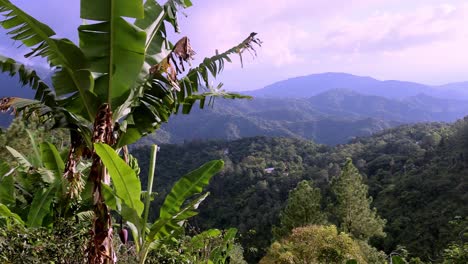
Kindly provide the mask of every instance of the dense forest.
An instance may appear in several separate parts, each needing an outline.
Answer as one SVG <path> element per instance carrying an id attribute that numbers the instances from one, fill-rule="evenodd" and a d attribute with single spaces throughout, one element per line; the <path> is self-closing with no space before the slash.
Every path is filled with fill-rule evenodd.
<path id="1" fill-rule="evenodd" d="M 209 188 L 211 194 L 200 209 L 200 215 L 190 223 L 200 229 L 215 227 L 221 228 L 234 227 L 239 229 L 242 244 L 248 257 L 252 261 L 260 258 L 272 241 L 272 227 L 279 224 L 279 215 L 291 190 L 302 180 L 311 180 L 321 189 L 323 196 L 321 207 L 326 211 L 331 198 L 329 183 L 340 174 L 347 157 L 351 158 L 369 186 L 369 195 L 374 198 L 372 205 L 387 222 L 385 226 L 385 238 L 371 238 L 371 243 L 379 249 L 389 253 L 402 246 L 413 256 L 425 261 L 440 260 L 444 250 L 451 242 L 460 240 L 460 233 L 466 225 L 468 194 L 468 120 L 461 120 L 453 124 L 433 123 L 400 126 L 369 137 L 356 139 L 348 144 L 331 147 L 297 139 L 256 137 L 232 141 L 193 142 L 180 145 L 162 145 L 158 158 L 156 172 L 156 190 L 162 196 L 179 175 L 192 169 L 209 160 L 222 158 L 226 164 L 222 173 L 214 178 Z M 147 169 L 148 146 L 138 146 L 131 151 L 139 159 L 142 170 Z"/>

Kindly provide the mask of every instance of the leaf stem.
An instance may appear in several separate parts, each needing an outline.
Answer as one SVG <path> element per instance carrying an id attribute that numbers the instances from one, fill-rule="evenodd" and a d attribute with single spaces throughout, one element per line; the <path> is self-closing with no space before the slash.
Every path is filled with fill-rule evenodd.
<path id="1" fill-rule="evenodd" d="M 154 144 L 156 145 L 152 145 L 151 152 L 150 161 L 150 165 L 148 173 L 147 195 L 146 195 L 145 199 L 144 216 L 143 221 L 142 236 L 142 241 L 145 241 L 146 231 L 146 227 L 148 220 L 150 206 L 152 190 L 153 186 L 155 170 L 157 154 L 158 150 L 158 145 Z"/>

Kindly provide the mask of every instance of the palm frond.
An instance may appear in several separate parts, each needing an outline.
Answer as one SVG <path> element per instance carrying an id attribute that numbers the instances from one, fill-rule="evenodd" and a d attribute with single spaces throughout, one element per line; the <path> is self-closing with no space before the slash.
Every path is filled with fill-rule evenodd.
<path id="1" fill-rule="evenodd" d="M 56 39 L 50 38 L 56 34 L 50 27 L 43 23 L 42 23 L 26 13 L 8 0 L 0 0 L 0 12 L 5 18 L 0 23 L 2 27 L 9 31 L 6 33 L 14 40 L 21 41 L 25 46 L 29 47 L 33 50 L 24 56 L 27 56 L 25 57 L 36 56 L 46 57 L 52 66 L 63 67 L 68 67 L 76 69 L 81 68 L 82 70 L 85 63 L 86 65 L 86 60 L 77 60 L 82 58 L 79 48 L 70 41 L 65 39 Z M 64 55 L 63 48 L 70 52 L 70 53 Z"/>
<path id="2" fill-rule="evenodd" d="M 50 103 L 55 102 L 55 98 L 50 88 L 38 75 L 35 70 L 29 68 L 22 64 L 17 62 L 13 59 L 0 55 L 0 70 L 2 73 L 6 73 L 11 77 L 15 76 L 19 76 L 19 82 L 24 86 L 28 86 L 36 91 L 35 99 L 46 103 Z"/>
<path id="3" fill-rule="evenodd" d="M 93 88 L 94 82 L 89 69 L 89 64 L 81 49 L 68 39 L 55 39 L 51 37 L 56 34 L 51 28 L 37 20 L 23 11 L 8 0 L 0 0 L 0 14 L 6 17 L 0 23 L 2 27 L 9 31 L 7 33 L 14 41 L 20 41 L 26 46 L 33 50 L 24 57 L 32 57 L 37 56 L 46 58 L 49 63 L 52 67 L 57 67 L 56 75 L 52 78 L 56 95 L 63 95 L 77 92 L 80 96 L 79 104 L 85 107 L 85 113 L 76 113 L 86 116 L 89 120 L 93 120 L 94 114 L 88 100 L 86 100 L 86 93 Z"/>
<path id="4" fill-rule="evenodd" d="M 0 0 L 0 13 L 2 13 L 5 18 L 1 23 L 2 27 L 6 29 L 13 40 L 18 40 L 28 47 L 33 47 L 37 45 L 42 45 L 45 39 L 46 39 L 56 34 L 51 28 L 25 13 L 20 9 L 7 0 Z"/>
<path id="5" fill-rule="evenodd" d="M 225 63 L 226 62 L 232 63 L 230 56 L 236 54 L 240 57 L 241 66 L 243 67 L 243 55 L 246 51 L 253 55 L 251 56 L 256 56 L 256 51 L 254 45 L 262 46 L 260 45 L 262 44 L 261 40 L 256 37 L 257 33 L 252 32 L 247 38 L 238 45 L 220 54 L 216 51 L 216 55 L 209 58 L 205 58 L 202 63 L 200 63 L 198 67 L 191 69 L 185 77 L 180 82 L 199 83 L 204 83 L 205 87 L 210 87 L 209 80 L 209 73 L 212 77 L 216 78 L 219 73 L 223 71 Z M 197 81 L 193 81 L 195 77 Z"/>

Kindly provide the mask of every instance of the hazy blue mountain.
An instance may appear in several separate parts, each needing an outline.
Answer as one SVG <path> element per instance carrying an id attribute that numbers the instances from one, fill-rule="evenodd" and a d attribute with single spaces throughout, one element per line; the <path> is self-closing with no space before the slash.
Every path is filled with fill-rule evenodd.
<path id="1" fill-rule="evenodd" d="M 456 82 L 438 86 L 434 86 L 433 95 L 437 97 L 443 98 L 466 99 L 468 98 L 468 82 Z"/>
<path id="2" fill-rule="evenodd" d="M 392 120 L 407 123 L 429 121 L 454 121 L 468 114 L 468 102 L 459 100 L 441 99 L 422 94 L 402 99 L 403 100 L 390 99 L 383 97 L 361 94 L 354 91 L 343 89 L 334 89 L 309 98 L 309 101 L 316 110 L 337 116 L 358 118 L 369 117 L 386 120 Z"/>
<path id="3" fill-rule="evenodd" d="M 264 97 L 274 97 L 307 98 L 321 93 L 327 91 L 337 89 L 348 89 L 362 94 L 379 96 L 394 99 L 401 99 L 423 93 L 434 97 L 450 99 L 468 99 L 468 82 L 455 83 L 438 86 L 431 86 L 417 83 L 392 80 L 381 81 L 370 77 L 365 77 L 342 73 L 322 73 L 288 79 L 283 81 L 276 82 L 261 89 L 247 92 L 249 95 Z"/>

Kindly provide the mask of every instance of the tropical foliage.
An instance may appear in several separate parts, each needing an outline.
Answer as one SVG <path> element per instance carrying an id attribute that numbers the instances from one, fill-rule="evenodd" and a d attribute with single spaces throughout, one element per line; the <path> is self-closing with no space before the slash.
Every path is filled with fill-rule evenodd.
<path id="1" fill-rule="evenodd" d="M 2 187 L 0 193 L 0 207 L 2 207 L 2 213 L 0 213 L 0 222 L 4 220 L 7 224 L 12 223 L 20 224 L 29 227 L 43 227 L 52 226 L 61 219 L 76 216 L 80 213 L 85 212 L 86 206 L 82 201 L 70 201 L 69 189 L 67 189 L 62 176 L 65 164 L 55 146 L 49 143 L 41 143 L 37 149 L 35 142 L 30 142 L 34 152 L 33 158 L 28 158 L 16 150 L 8 146 L 5 146 L 11 154 L 16 160 L 16 167 L 11 167 L 6 163 L 0 160 L 0 183 Z M 79 164 L 80 171 L 84 173 L 89 165 Z M 79 184 L 84 185 L 84 180 Z M 88 210 L 91 209 L 88 205 Z"/>

